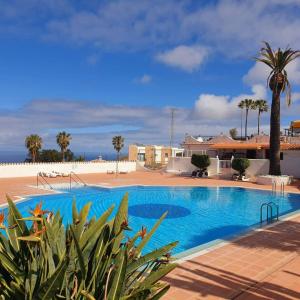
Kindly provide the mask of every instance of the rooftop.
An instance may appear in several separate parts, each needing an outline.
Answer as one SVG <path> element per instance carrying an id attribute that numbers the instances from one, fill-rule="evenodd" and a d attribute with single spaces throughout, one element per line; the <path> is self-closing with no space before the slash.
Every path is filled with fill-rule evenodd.
<path id="1" fill-rule="evenodd" d="M 249 149 L 250 150 L 256 150 L 269 149 L 269 135 L 264 135 L 254 136 L 246 141 L 235 140 L 225 135 L 221 135 L 214 137 L 209 140 L 205 141 L 201 141 L 201 140 L 191 136 L 186 136 L 185 140 L 182 145 L 209 145 L 211 149 L 228 149 L 245 150 Z M 282 137 L 281 146 L 281 150 L 300 150 L 300 137 Z"/>

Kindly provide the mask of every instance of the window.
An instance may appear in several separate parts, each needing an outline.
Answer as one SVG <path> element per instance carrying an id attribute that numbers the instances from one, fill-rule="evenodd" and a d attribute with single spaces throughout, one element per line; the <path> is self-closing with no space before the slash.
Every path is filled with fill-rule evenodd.
<path id="1" fill-rule="evenodd" d="M 138 153 L 138 161 L 145 161 L 145 153 Z"/>

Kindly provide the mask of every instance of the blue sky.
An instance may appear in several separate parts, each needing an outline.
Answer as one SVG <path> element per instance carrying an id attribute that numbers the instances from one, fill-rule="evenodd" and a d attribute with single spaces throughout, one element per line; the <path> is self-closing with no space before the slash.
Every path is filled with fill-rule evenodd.
<path id="1" fill-rule="evenodd" d="M 267 40 L 274 46 L 300 48 L 299 16 L 300 0 L 264 0 L 174 1 L 170 0 L 136 1 L 126 0 L 116 1 L 26 0 L 0 1 L 0 38 L 1 42 L 0 69 L 0 150 L 24 150 L 24 137 L 31 133 L 39 133 L 43 138 L 45 147 L 55 147 L 55 133 L 61 130 L 68 130 L 73 136 L 71 148 L 76 151 L 112 152 L 111 137 L 117 134 L 124 135 L 127 144 L 134 142 L 168 144 L 170 107 L 176 108 L 175 119 L 175 142 L 181 142 L 185 133 L 205 135 L 226 133 L 233 127 L 240 128 L 240 112 L 236 107 L 240 100 L 247 97 L 270 99 L 270 94 L 266 87 L 267 69 L 253 60 L 259 49 L 263 40 Z M 282 127 L 287 126 L 291 120 L 299 118 L 300 106 L 300 62 L 296 62 L 288 69 L 293 87 L 293 104 L 291 109 L 282 104 Z M 249 131 L 254 133 L 256 129 L 256 113 L 251 111 Z M 268 132 L 268 113 L 263 116 L 263 131 Z"/>

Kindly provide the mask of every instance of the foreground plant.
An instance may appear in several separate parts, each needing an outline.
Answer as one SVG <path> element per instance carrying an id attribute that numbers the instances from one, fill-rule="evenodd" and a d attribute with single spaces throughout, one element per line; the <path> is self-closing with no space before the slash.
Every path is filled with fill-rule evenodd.
<path id="1" fill-rule="evenodd" d="M 143 249 L 149 241 L 166 214 L 161 217 L 149 232 L 144 227 L 130 239 L 125 237 L 125 231 L 130 230 L 127 217 L 128 203 L 127 193 L 122 200 L 115 217 L 111 220 L 107 220 L 115 207 L 111 207 L 98 219 L 87 220 L 91 204 L 87 204 L 79 213 L 76 208 L 75 201 L 73 205 L 73 221 L 71 225 L 64 227 L 59 213 L 53 214 L 43 210 L 40 203 L 32 212 L 32 217 L 23 218 L 13 202 L 8 198 L 9 211 L 6 217 L 8 223 L 4 226 L 4 214 L 0 215 L 1 230 L 5 230 L 6 234 L 0 232 L 0 299 L 96 299 L 113 300 L 120 299 L 124 300 L 135 299 L 159 299 L 167 292 L 169 285 L 159 280 L 177 266 L 170 262 L 170 251 L 176 246 L 177 241 L 147 254 L 142 254 Z M 29 228 L 27 223 L 33 223 Z"/>

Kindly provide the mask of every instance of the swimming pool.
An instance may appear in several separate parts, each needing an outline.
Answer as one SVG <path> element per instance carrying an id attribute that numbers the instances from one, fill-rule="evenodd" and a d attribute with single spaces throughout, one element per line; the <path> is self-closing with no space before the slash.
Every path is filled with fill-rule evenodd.
<path id="1" fill-rule="evenodd" d="M 58 194 L 29 197 L 27 201 L 17 203 L 19 209 L 25 216 L 29 215 L 29 210 L 42 200 L 44 209 L 55 211 L 59 210 L 63 216 L 65 225 L 72 220 L 71 212 L 72 202 L 75 196 L 78 209 L 81 209 L 89 200 L 93 203 L 89 217 L 99 216 L 114 203 L 118 205 L 125 192 L 129 192 L 129 224 L 135 233 L 144 225 L 149 229 L 165 211 L 169 211 L 167 216 L 147 246 L 145 250 L 152 250 L 173 241 L 179 241 L 178 246 L 174 249 L 173 254 L 181 253 L 190 249 L 219 239 L 224 241 L 230 236 L 242 233 L 260 223 L 260 207 L 262 203 L 273 201 L 279 206 L 279 214 L 283 215 L 300 209 L 300 195 L 289 193 L 282 195 L 266 191 L 233 187 L 170 187 L 148 186 L 135 186 L 115 188 L 105 188 L 92 186 L 73 188 L 73 191 L 63 190 Z"/>

